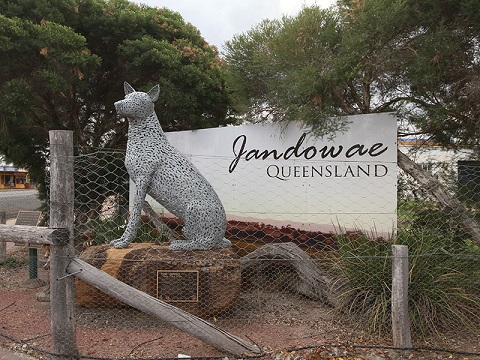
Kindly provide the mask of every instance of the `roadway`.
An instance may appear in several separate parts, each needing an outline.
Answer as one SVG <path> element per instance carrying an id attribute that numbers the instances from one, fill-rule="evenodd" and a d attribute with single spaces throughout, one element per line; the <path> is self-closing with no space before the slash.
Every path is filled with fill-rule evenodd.
<path id="1" fill-rule="evenodd" d="M 37 190 L 11 189 L 0 189 L 0 212 L 7 212 L 7 219 L 17 218 L 16 217 L 19 211 L 29 211 L 36 210 L 40 207 L 42 203 L 37 197 Z"/>

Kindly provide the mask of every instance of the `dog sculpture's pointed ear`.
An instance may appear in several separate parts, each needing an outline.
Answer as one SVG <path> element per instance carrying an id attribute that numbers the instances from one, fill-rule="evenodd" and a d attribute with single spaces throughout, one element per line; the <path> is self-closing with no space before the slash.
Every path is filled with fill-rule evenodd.
<path id="1" fill-rule="evenodd" d="M 134 88 L 127 82 L 125 80 L 124 85 L 124 89 L 125 95 L 127 95 L 133 92 L 135 92 Z"/>
<path id="2" fill-rule="evenodd" d="M 160 89 L 158 84 L 157 84 L 147 93 L 153 102 L 155 102 L 158 98 L 160 93 Z"/>

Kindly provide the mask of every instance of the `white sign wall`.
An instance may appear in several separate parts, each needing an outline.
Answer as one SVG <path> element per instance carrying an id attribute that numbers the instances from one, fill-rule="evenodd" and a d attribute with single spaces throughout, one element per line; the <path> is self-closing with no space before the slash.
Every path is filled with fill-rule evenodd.
<path id="1" fill-rule="evenodd" d="M 180 151 L 186 155 L 210 182 L 222 200 L 229 219 L 261 222 L 278 226 L 287 225 L 306 230 L 334 231 L 361 230 L 380 235 L 393 232 L 396 226 L 397 173 L 396 164 L 396 118 L 390 114 L 368 114 L 348 117 L 348 131 L 336 134 L 333 141 L 311 136 L 308 129 L 292 123 L 288 126 L 272 124 L 252 124 L 211 129 L 167 133 L 168 140 Z M 149 197 L 148 202 L 158 211 L 162 208 Z"/>

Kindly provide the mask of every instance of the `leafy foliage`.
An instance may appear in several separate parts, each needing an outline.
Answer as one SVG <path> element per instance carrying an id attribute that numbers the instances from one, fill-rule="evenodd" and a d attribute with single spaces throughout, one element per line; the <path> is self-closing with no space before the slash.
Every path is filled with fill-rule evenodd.
<path id="1" fill-rule="evenodd" d="M 123 234 L 128 220 L 121 216 L 115 216 L 111 218 L 97 218 L 91 221 L 86 225 L 88 229 L 87 232 L 91 237 L 86 244 L 85 244 L 81 234 L 78 237 L 77 243 L 82 243 L 82 247 L 79 251 L 83 250 L 83 245 L 96 245 L 107 244 L 111 241 L 119 238 Z M 161 233 L 158 232 L 152 222 L 148 219 L 142 218 L 137 234 L 134 241 L 138 243 L 145 242 L 165 242 L 169 240 Z"/>
<path id="2" fill-rule="evenodd" d="M 343 121 L 328 119 L 333 116 L 395 111 L 408 125 L 400 131 L 427 134 L 442 144 L 478 147 L 479 91 L 478 81 L 480 77 L 478 16 L 480 3 L 470 0 L 453 1 L 411 0 L 370 0 L 366 1 L 340 0 L 331 9 L 321 9 L 315 6 L 304 8 L 298 15 L 275 21 L 267 21 L 227 42 L 226 54 L 228 81 L 237 110 L 245 112 L 250 119 L 287 120 L 299 120 L 311 124 L 318 134 L 325 135 L 342 128 Z"/>
<path id="3" fill-rule="evenodd" d="M 13 269 L 22 267 L 28 263 L 28 259 L 24 258 L 21 258 L 13 256 L 10 256 L 0 261 L 0 266 L 4 266 L 4 267 Z"/>
<path id="4" fill-rule="evenodd" d="M 215 47 L 208 45 L 194 26 L 184 22 L 180 14 L 163 8 L 153 8 L 121 0 L 54 0 L 50 1 L 20 0 L 13 2 L 0 0 L 0 153 L 5 154 L 6 160 L 28 168 L 33 179 L 41 182 L 48 150 L 48 131 L 52 129 L 73 129 L 77 153 L 87 153 L 96 148 L 124 148 L 126 141 L 126 122 L 115 114 L 113 103 L 123 97 L 123 81 L 128 81 L 141 91 L 157 83 L 161 85 L 162 96 L 156 105 L 159 119 L 166 130 L 192 129 L 224 125 L 226 121 L 228 98 L 224 86 L 222 62 Z"/>
<path id="5" fill-rule="evenodd" d="M 451 251 L 458 247 L 458 244 L 462 243 L 465 239 L 469 239 L 469 236 L 461 227 L 456 219 L 451 216 L 446 209 L 440 208 L 437 203 L 429 201 L 400 201 L 398 205 L 398 211 L 399 227 L 408 233 L 417 229 L 425 229 L 423 228 L 436 229 L 437 233 L 442 234 L 446 241 L 442 241 L 442 246 Z M 452 249 L 449 248 L 451 245 Z"/>
<path id="6" fill-rule="evenodd" d="M 434 223 L 421 225 L 418 223 L 410 228 L 400 228 L 396 244 L 407 245 L 409 250 L 409 310 L 412 329 L 416 334 L 427 335 L 461 326 L 464 331 L 478 332 L 480 321 L 480 268 L 477 264 L 480 260 L 480 248 L 471 240 L 460 239 L 456 237 L 458 229 L 453 231 L 447 227 L 437 228 Z M 391 332 L 391 305 L 392 259 L 391 242 L 378 242 L 361 235 L 347 235 L 339 237 L 339 257 L 336 262 L 336 268 L 338 272 L 337 285 L 339 289 L 339 304 L 338 311 L 349 314 L 372 333 L 385 334 Z M 442 214 L 437 212 L 436 224 L 441 222 Z M 414 213 L 413 218 L 424 219 L 419 215 Z"/>

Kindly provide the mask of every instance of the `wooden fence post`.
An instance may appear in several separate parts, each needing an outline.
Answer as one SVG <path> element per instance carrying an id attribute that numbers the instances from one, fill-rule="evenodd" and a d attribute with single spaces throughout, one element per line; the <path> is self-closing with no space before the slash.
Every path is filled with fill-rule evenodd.
<path id="1" fill-rule="evenodd" d="M 408 247 L 404 245 L 393 245 L 392 250 L 393 255 L 392 264 L 392 325 L 393 343 L 395 347 L 410 349 L 412 346 L 410 328 L 410 323 L 408 309 L 408 277 L 409 272 L 408 257 Z M 410 354 L 410 350 L 405 350 L 406 354 Z"/>
<path id="2" fill-rule="evenodd" d="M 49 131 L 50 143 L 50 228 L 57 229 L 68 229 L 68 236 L 64 238 L 60 237 L 54 237 L 50 255 L 50 283 L 51 305 L 52 347 L 52 352 L 67 357 L 75 357 L 79 354 L 76 345 L 75 292 L 74 277 L 69 275 L 66 271 L 68 264 L 74 257 L 73 237 L 74 195 L 73 162 L 73 131 Z"/>
<path id="3" fill-rule="evenodd" d="M 7 243 L 2 241 L 0 241 L 0 261 L 2 261 L 6 259 L 7 258 L 6 251 L 6 247 Z M 0 212 L 0 224 L 6 224 L 6 212 Z"/>

